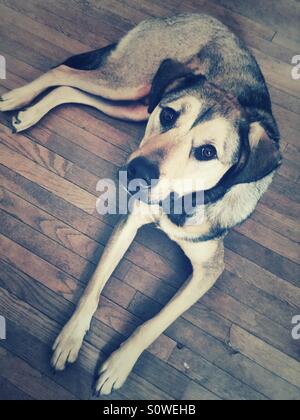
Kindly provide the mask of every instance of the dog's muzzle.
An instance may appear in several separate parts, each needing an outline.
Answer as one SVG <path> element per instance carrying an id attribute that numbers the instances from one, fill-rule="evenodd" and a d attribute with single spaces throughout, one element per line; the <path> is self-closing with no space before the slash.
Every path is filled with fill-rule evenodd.
<path id="1" fill-rule="evenodd" d="M 149 204 L 151 201 L 151 190 L 158 184 L 159 180 L 160 173 L 158 165 L 143 157 L 139 157 L 132 160 L 125 169 L 127 175 L 126 184 L 122 182 L 123 186 L 131 196 L 139 195 L 137 198 Z"/>
<path id="2" fill-rule="evenodd" d="M 160 174 L 158 165 L 143 157 L 138 157 L 131 161 L 127 167 L 128 179 L 129 183 L 136 180 L 141 181 L 141 185 L 146 185 L 147 188 L 152 187 L 157 184 Z"/>

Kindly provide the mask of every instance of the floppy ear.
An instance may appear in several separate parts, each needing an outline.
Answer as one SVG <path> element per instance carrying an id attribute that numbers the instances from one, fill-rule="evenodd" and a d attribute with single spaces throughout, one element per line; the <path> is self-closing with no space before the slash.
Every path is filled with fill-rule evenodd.
<path id="1" fill-rule="evenodd" d="M 151 93 L 150 94 L 149 113 L 152 113 L 161 100 L 164 94 L 168 88 L 175 89 L 179 87 L 179 86 L 183 88 L 201 79 L 205 79 L 205 76 L 194 75 L 193 70 L 186 65 L 177 61 L 170 59 L 166 59 L 168 60 L 163 61 L 161 65 L 153 80 L 152 85 Z"/>
<path id="2" fill-rule="evenodd" d="M 272 124 L 269 126 L 270 119 L 263 125 L 262 121 L 258 122 L 258 121 L 251 123 L 248 131 L 248 141 L 242 145 L 243 149 L 234 180 L 234 184 L 248 183 L 255 182 L 265 177 L 270 174 L 280 166 L 282 159 L 279 144 L 279 133 L 274 119 L 272 118 Z"/>

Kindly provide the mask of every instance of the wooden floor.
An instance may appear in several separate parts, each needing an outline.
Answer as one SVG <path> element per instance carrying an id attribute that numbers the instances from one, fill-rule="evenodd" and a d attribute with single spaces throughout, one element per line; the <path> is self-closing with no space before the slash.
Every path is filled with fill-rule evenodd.
<path id="1" fill-rule="evenodd" d="M 205 298 L 180 319 L 144 354 L 124 387 L 112 399 L 181 399 L 212 400 L 245 399 L 300 400 L 300 341 L 292 340 L 292 317 L 300 314 L 299 225 L 300 203 L 299 179 L 300 173 L 300 82 L 291 78 L 291 58 L 300 52 L 300 3 L 296 0 L 259 0 L 254 3 L 246 0 L 0 0 L 0 54 L 7 58 L 7 80 L 1 80 L 1 93 L 24 84 L 72 54 L 108 45 L 149 15 L 169 15 L 182 11 L 208 12 L 218 17 L 242 36 L 255 53 L 269 84 L 274 104 L 274 111 L 280 124 L 285 161 L 268 193 L 263 198 L 251 220 L 231 233 L 226 242 L 226 272 Z M 50 348 L 55 337 L 70 315 L 111 233 L 115 220 L 95 214 L 96 186 L 98 179 L 113 177 L 141 138 L 144 126 L 114 121 L 91 109 L 75 106 L 67 106 L 52 113 L 34 128 L 22 135 L 12 135 L 8 127 L 9 115 L 0 115 L 0 314 L 7 319 L 7 340 L 0 343 L 0 399 L 90 399 L 92 382 L 97 363 L 105 358 L 144 320 L 156 313 L 170 298 L 185 279 L 190 268 L 182 253 L 163 234 L 148 228 L 143 230 L 108 285 L 77 365 L 54 377 L 49 366 Z"/>

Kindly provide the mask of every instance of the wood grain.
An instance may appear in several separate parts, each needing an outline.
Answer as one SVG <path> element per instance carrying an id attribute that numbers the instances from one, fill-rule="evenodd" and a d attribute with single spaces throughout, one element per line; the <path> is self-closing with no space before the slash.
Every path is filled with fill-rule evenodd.
<path id="1" fill-rule="evenodd" d="M 268 345 L 264 342 L 249 334 L 241 328 L 234 326 L 231 331 L 230 340 L 232 347 L 236 349 L 261 365 L 274 372 L 291 383 L 299 387 L 300 383 L 300 364 Z"/>
<path id="2" fill-rule="evenodd" d="M 4 349 L 0 347 L 0 358 L 1 376 L 4 378 L 9 378 L 12 383 L 22 391 L 28 393 L 32 399 L 39 400 L 75 400 L 74 396 L 43 375 L 21 359 L 11 354 Z"/>

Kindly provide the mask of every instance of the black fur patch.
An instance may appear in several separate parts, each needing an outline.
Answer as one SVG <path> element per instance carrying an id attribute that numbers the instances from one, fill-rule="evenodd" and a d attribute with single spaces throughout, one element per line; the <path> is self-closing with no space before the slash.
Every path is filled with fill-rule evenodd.
<path id="1" fill-rule="evenodd" d="M 195 76 L 188 67 L 181 63 L 177 61 L 171 59 L 167 59 L 162 62 L 152 82 L 152 87 L 150 95 L 150 101 L 148 111 L 152 113 L 161 100 L 167 88 L 175 82 L 177 81 L 176 88 L 172 89 L 172 93 L 174 91 L 186 89 L 192 86 L 196 83 L 206 80 L 204 76 L 202 75 Z"/>
<path id="2" fill-rule="evenodd" d="M 195 122 L 193 126 L 193 128 L 200 124 L 210 120 L 213 118 L 214 112 L 214 107 L 211 107 L 204 112 L 204 113 L 202 112 L 198 117 Z"/>
<path id="3" fill-rule="evenodd" d="M 242 92 L 238 95 L 238 99 L 241 105 L 245 108 L 249 107 L 256 108 L 267 111 L 267 112 L 271 112 L 272 108 L 270 95 L 267 88 L 261 89 L 263 88 L 255 88 L 248 86 L 244 86 Z"/>
<path id="4" fill-rule="evenodd" d="M 62 64 L 71 68 L 79 70 L 91 71 L 99 69 L 105 62 L 110 53 L 116 48 L 117 44 L 114 44 L 98 50 L 92 51 L 71 57 Z"/>
<path id="5" fill-rule="evenodd" d="M 179 227 L 183 227 L 186 223 L 189 218 L 192 217 L 192 211 L 190 215 L 184 211 L 179 214 L 175 212 L 175 209 L 181 208 L 184 209 L 184 203 L 191 202 L 192 207 L 191 210 L 194 208 L 195 209 L 198 203 L 197 200 L 197 193 L 193 193 L 189 196 L 189 200 L 186 200 L 187 197 L 176 198 L 173 192 L 168 199 L 167 202 L 168 204 L 170 201 L 170 212 L 168 212 L 168 217 L 172 223 Z M 223 198 L 227 191 L 226 187 L 221 184 L 212 189 L 204 192 L 204 205 L 212 204 L 216 202 Z M 178 205 L 178 200 L 180 201 L 180 205 Z M 162 202 L 162 208 L 164 205 Z"/>
<path id="6" fill-rule="evenodd" d="M 213 228 L 212 228 L 210 232 L 206 235 L 203 235 L 198 238 L 191 239 L 187 239 L 187 241 L 195 243 L 206 242 L 212 240 L 221 238 L 227 234 L 228 232 L 228 230 L 220 227 L 221 226 L 217 226 Z"/>

